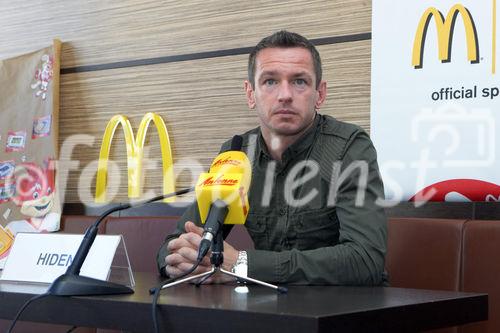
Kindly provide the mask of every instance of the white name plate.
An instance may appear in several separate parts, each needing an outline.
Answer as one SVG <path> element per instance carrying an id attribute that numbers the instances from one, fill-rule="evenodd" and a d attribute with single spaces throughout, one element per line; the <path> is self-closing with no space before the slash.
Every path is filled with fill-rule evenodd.
<path id="1" fill-rule="evenodd" d="M 82 235 L 43 233 L 18 233 L 16 236 L 2 274 L 0 280 L 46 283 L 51 283 L 59 276 L 63 274 L 71 263 L 76 252 L 84 236 Z M 81 269 L 80 275 L 103 280 L 107 279 L 113 259 L 121 238 L 121 235 L 98 235 L 95 240 Z"/>

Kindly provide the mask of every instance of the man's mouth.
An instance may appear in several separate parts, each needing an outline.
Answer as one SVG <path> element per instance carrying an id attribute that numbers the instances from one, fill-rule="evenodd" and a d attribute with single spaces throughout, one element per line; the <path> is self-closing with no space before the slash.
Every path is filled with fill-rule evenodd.
<path id="1" fill-rule="evenodd" d="M 280 115 L 293 115 L 296 113 L 291 110 L 285 109 L 282 109 L 275 111 L 275 114 Z"/>

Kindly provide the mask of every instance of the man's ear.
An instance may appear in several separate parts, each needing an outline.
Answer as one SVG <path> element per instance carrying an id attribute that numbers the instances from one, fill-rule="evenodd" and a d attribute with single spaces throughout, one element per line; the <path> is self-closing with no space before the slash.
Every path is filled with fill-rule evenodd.
<path id="1" fill-rule="evenodd" d="M 244 83 L 244 87 L 246 94 L 247 100 L 247 104 L 250 109 L 254 109 L 256 104 L 255 99 L 255 93 L 250 82 L 247 80 L 246 79 Z"/>
<path id="2" fill-rule="evenodd" d="M 317 99 L 315 105 L 316 110 L 320 109 L 321 106 L 324 102 L 326 98 L 327 92 L 327 82 L 322 80 L 319 84 L 317 88 Z"/>

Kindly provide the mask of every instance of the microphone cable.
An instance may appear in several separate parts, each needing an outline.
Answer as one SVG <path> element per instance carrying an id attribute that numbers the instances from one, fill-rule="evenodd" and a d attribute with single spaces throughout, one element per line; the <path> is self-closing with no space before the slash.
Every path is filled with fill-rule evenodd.
<path id="1" fill-rule="evenodd" d="M 161 282 L 155 287 L 149 290 L 150 294 L 153 294 L 152 305 L 152 315 L 154 330 L 155 333 L 159 333 L 158 317 L 157 308 L 157 304 L 162 287 L 167 284 L 174 282 L 185 277 L 194 272 L 201 262 L 203 258 L 198 258 L 198 259 L 189 270 L 177 277 L 168 279 Z"/>
<path id="2" fill-rule="evenodd" d="M 45 293 L 37 295 L 36 295 L 25 302 L 22 306 L 18 311 L 11 324 L 7 331 L 7 333 L 11 333 L 15 325 L 19 319 L 21 315 L 28 306 L 33 302 L 44 297 L 46 297 L 50 295 L 49 293 Z"/>

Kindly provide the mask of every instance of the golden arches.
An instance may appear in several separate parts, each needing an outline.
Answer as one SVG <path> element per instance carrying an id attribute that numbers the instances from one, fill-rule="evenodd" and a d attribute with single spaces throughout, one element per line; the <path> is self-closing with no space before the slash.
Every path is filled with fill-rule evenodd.
<path id="1" fill-rule="evenodd" d="M 175 191 L 173 167 L 171 147 L 167 129 L 163 120 L 160 116 L 154 113 L 147 113 L 142 119 L 135 139 L 134 137 L 133 130 L 127 117 L 121 115 L 117 115 L 111 118 L 106 127 L 101 146 L 98 165 L 96 184 L 95 201 L 99 203 L 106 202 L 106 193 L 108 169 L 107 168 L 111 144 L 118 125 L 122 126 L 125 139 L 127 155 L 128 183 L 128 194 L 129 198 L 138 198 L 141 194 L 141 186 L 140 182 L 142 173 L 142 162 L 145 139 L 150 123 L 153 122 L 157 129 L 160 142 L 161 151 L 163 166 L 163 193 L 167 193 Z M 164 200 L 168 202 L 174 201 L 174 198 Z"/>
<path id="2" fill-rule="evenodd" d="M 439 59 L 443 62 L 450 61 L 451 55 L 452 31 L 453 31 L 456 18 L 460 14 L 462 18 L 466 34 L 468 60 L 472 62 L 479 62 L 479 51 L 477 34 L 475 24 L 469 11 L 462 4 L 455 4 L 449 11 L 445 19 L 440 11 L 433 7 L 428 8 L 424 13 L 421 18 L 418 25 L 414 41 L 412 59 L 412 65 L 416 68 L 422 68 L 423 64 L 423 49 L 425 41 L 427 29 L 431 19 L 434 18 L 438 35 L 438 51 Z"/>

